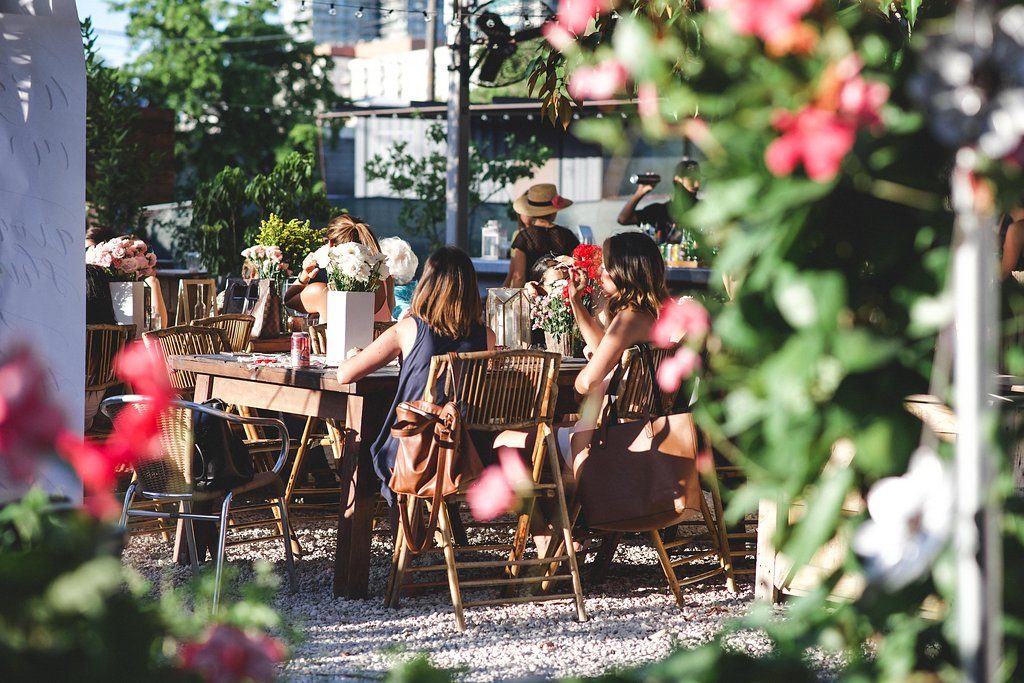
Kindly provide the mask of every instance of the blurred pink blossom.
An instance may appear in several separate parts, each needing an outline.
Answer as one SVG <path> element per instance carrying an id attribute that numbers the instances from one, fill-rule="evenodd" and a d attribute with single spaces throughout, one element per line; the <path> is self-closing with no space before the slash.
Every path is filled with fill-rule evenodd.
<path id="1" fill-rule="evenodd" d="M 683 380 L 691 376 L 701 365 L 701 360 L 699 354 L 689 347 L 681 347 L 673 357 L 664 360 L 658 369 L 657 376 L 658 383 L 661 389 L 667 392 L 677 391 L 681 385 Z"/>
<path id="2" fill-rule="evenodd" d="M 569 92 L 576 100 L 597 100 L 610 99 L 625 86 L 627 78 L 627 72 L 621 63 L 613 60 L 607 60 L 595 66 L 580 67 L 573 72 L 568 87 Z"/>
<path id="3" fill-rule="evenodd" d="M 658 318 L 651 332 L 651 339 L 654 344 L 663 348 L 669 348 L 683 338 L 694 340 L 701 340 L 707 333 L 710 326 L 710 317 L 704 306 L 692 298 L 685 297 L 680 300 L 669 299 L 663 305 Z"/>
<path id="4" fill-rule="evenodd" d="M 856 126 L 854 122 L 840 116 L 835 112 L 808 105 L 796 114 L 784 111 L 776 112 L 773 125 L 783 134 L 770 144 L 765 153 L 765 161 L 768 168 L 776 176 L 790 175 L 801 162 L 809 177 L 817 182 L 826 182 L 832 180 L 838 172 L 843 159 L 852 148 L 856 138 Z"/>
<path id="5" fill-rule="evenodd" d="M 136 393 L 148 396 L 163 407 L 172 396 L 174 391 L 171 385 L 167 368 L 162 352 L 156 344 L 148 345 L 140 339 L 126 346 L 114 359 L 114 369 L 119 378 L 126 382 Z"/>
<path id="6" fill-rule="evenodd" d="M 560 0 L 557 12 L 557 21 L 571 33 L 578 36 L 584 33 L 593 18 L 610 10 L 612 6 L 608 0 Z"/>
<path id="7" fill-rule="evenodd" d="M 638 112 L 641 118 L 646 119 L 657 119 L 660 115 L 659 99 L 657 87 L 652 83 L 646 82 L 639 85 L 637 90 L 638 104 Z"/>
<path id="8" fill-rule="evenodd" d="M 63 425 L 63 415 L 50 400 L 47 390 L 47 380 L 42 367 L 35 359 L 27 347 L 20 346 L 14 348 L 0 366 L 0 460 L 15 481 L 23 482 L 31 480 L 35 470 L 36 459 L 51 452 L 54 446 L 56 435 Z"/>
<path id="9" fill-rule="evenodd" d="M 563 26 L 556 22 L 548 22 L 543 25 L 542 29 L 542 33 L 549 43 L 558 51 L 563 52 L 567 50 L 575 41 L 574 36 Z"/>
<path id="10" fill-rule="evenodd" d="M 257 683 L 269 682 L 277 679 L 277 664 L 284 659 L 285 649 L 280 641 L 262 634 L 250 635 L 235 627 L 221 624 L 209 629 L 205 641 L 185 644 L 180 649 L 182 669 L 196 673 L 209 683 L 240 683 L 244 681 L 253 681 Z"/>
<path id="11" fill-rule="evenodd" d="M 805 14 L 813 8 L 817 0 L 705 0 L 704 5 L 707 9 L 725 13 L 731 25 L 738 33 L 757 36 L 766 42 L 777 41 L 795 29 Z"/>
<path id="12" fill-rule="evenodd" d="M 532 479 L 517 450 L 506 447 L 498 449 L 499 464 L 488 466 L 477 481 L 467 490 L 467 500 L 473 517 L 480 521 L 489 521 L 517 507 L 520 496 L 526 494 L 532 485 Z"/>

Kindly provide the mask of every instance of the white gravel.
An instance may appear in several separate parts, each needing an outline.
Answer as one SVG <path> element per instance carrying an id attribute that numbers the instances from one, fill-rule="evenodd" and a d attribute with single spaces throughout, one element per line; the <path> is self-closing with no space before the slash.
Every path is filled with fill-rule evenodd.
<path id="1" fill-rule="evenodd" d="M 403 659 L 423 652 L 435 666 L 455 670 L 462 681 L 481 681 L 597 675 L 618 668 L 635 666 L 664 658 L 675 648 L 695 646 L 712 638 L 727 618 L 742 615 L 752 598 L 752 585 L 741 580 L 739 594 L 731 594 L 716 580 L 684 588 L 685 605 L 681 610 L 672 598 L 650 547 L 621 545 L 607 579 L 600 587 L 584 584 L 589 622 L 577 623 L 572 603 L 564 602 L 473 608 L 466 610 L 468 631 L 457 633 L 447 588 L 431 588 L 403 598 L 399 610 L 384 609 L 383 598 L 391 554 L 390 536 L 375 535 L 372 552 L 369 600 L 334 599 L 331 594 L 335 532 L 328 522 L 298 522 L 298 537 L 307 554 L 297 562 L 299 589 L 294 595 L 283 589 L 274 604 L 303 634 L 303 640 L 295 645 L 281 673 L 285 680 L 312 681 L 379 678 Z M 186 580 L 191 570 L 171 565 L 170 550 L 157 536 L 134 536 L 125 554 L 126 562 L 153 580 L 170 574 L 175 582 Z M 229 562 L 243 571 L 254 558 L 266 558 L 284 576 L 283 552 L 279 540 L 227 549 Z M 754 633 L 743 635 L 737 645 L 755 654 L 766 651 L 765 639 Z"/>

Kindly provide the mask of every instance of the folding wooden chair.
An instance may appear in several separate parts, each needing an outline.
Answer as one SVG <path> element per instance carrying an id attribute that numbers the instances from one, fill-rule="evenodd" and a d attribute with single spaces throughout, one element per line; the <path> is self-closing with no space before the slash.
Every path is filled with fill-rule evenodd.
<path id="1" fill-rule="evenodd" d="M 234 352 L 241 352 L 249 350 L 251 343 L 251 332 L 255 322 L 255 318 L 247 314 L 222 314 L 210 317 L 195 319 L 190 323 L 195 326 L 217 328 L 224 331 L 228 350 Z"/>
<path id="2" fill-rule="evenodd" d="M 446 572 L 458 630 L 465 630 L 464 607 L 570 599 L 574 601 L 579 621 L 587 620 L 578 566 L 570 534 L 568 511 L 552 431 L 560 356 L 554 353 L 518 350 L 457 354 L 454 369 L 447 356 L 434 357 L 423 398 L 435 402 L 436 387 L 447 378 L 447 390 L 444 394 L 457 402 L 466 428 L 471 431 L 498 432 L 509 430 L 536 430 L 531 456 L 533 484 L 509 544 L 473 544 L 457 542 L 450 509 L 456 510 L 465 497 L 461 493 L 447 498 L 438 512 L 439 549 L 431 548 L 424 552 L 443 552 L 444 564 L 412 565 L 413 554 L 407 546 L 402 528 L 398 527 L 386 605 L 397 608 L 405 574 L 415 572 Z M 553 554 L 555 543 L 548 543 L 544 555 L 527 559 L 525 552 L 536 500 L 540 496 L 553 498 L 557 508 L 556 534 L 561 533 L 564 552 Z M 571 582 L 571 591 L 554 594 L 539 592 L 514 596 L 515 591 L 526 588 L 542 589 L 555 582 Z M 463 601 L 463 589 L 505 588 L 500 596 Z M 395 504 L 408 506 L 411 511 L 428 502 L 401 495 Z M 459 572 L 497 570 L 494 576 L 464 578 Z M 492 553 L 492 558 L 468 561 L 457 558 L 470 553 Z M 493 559 L 493 553 L 507 554 L 503 559 Z M 537 573 L 519 571 L 528 567 L 533 568 Z M 556 573 L 559 568 L 567 568 L 567 574 Z M 544 480 L 545 467 L 550 479 Z"/>
<path id="3" fill-rule="evenodd" d="M 217 291 L 215 279 L 181 279 L 179 285 L 175 322 L 176 326 L 190 324 L 192 320 L 216 316 L 218 312 L 216 303 Z"/>

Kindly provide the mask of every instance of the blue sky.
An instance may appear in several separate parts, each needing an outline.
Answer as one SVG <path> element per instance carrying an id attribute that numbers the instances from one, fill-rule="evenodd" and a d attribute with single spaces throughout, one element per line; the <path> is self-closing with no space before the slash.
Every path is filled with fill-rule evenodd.
<path id="1" fill-rule="evenodd" d="M 93 25 L 97 30 L 97 45 L 99 49 L 99 53 L 108 64 L 115 66 L 123 64 L 129 56 L 128 50 L 129 42 L 124 32 L 127 21 L 127 14 L 114 12 L 110 9 L 106 0 L 78 0 L 77 5 L 80 20 L 90 15 L 93 20 Z"/>

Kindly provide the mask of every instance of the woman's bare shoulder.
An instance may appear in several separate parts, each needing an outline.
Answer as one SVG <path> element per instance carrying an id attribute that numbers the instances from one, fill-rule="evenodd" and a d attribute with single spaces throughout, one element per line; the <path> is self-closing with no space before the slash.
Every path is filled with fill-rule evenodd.
<path id="1" fill-rule="evenodd" d="M 607 327 L 607 334 L 624 339 L 631 343 L 635 343 L 650 340 L 650 331 L 657 319 L 649 313 L 632 309 L 627 309 L 618 312 Z"/>

